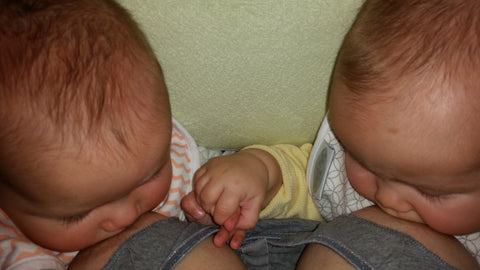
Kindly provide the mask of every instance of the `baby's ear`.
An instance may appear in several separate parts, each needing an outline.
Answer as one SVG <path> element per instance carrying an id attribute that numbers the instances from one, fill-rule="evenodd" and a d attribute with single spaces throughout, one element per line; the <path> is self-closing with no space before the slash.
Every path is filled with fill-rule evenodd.
<path id="1" fill-rule="evenodd" d="M 260 1 L 164 1 L 150 0 L 138 1 L 120 0 L 121 4 L 131 11 L 146 33 L 157 55 L 165 74 L 166 83 L 170 93 L 173 115 L 192 135 L 199 145 L 219 149 L 235 149 L 255 143 L 269 144 L 282 143 L 300 144 L 313 141 L 325 112 L 326 95 L 331 72 L 338 48 L 362 1 L 353 0 L 291 1 L 266 0 Z"/>

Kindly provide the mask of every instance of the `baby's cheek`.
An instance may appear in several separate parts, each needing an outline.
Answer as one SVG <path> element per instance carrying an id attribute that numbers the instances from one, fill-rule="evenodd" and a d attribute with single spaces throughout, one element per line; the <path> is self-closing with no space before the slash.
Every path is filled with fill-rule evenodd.
<path id="1" fill-rule="evenodd" d="M 28 238 L 37 244 L 45 248 L 57 251 L 66 252 L 76 251 L 84 248 L 102 240 L 109 236 L 98 238 L 97 232 L 89 225 L 72 225 L 71 228 L 62 224 L 51 224 L 47 226 L 37 226 L 35 230 L 27 234 Z"/>
<path id="2" fill-rule="evenodd" d="M 348 154 L 346 154 L 345 159 L 345 166 L 348 178 L 353 188 L 361 195 L 369 200 L 373 200 L 376 188 L 375 179 L 375 175 L 365 168 L 355 160 Z"/>
<path id="3" fill-rule="evenodd" d="M 142 201 L 143 206 L 142 213 L 146 211 L 154 208 L 162 202 L 167 199 L 170 188 L 171 178 L 160 177 L 153 180 L 139 187 L 136 191 L 136 195 L 140 201 Z"/>
<path id="4" fill-rule="evenodd" d="M 454 198 L 451 202 L 449 199 L 430 202 L 416 203 L 416 208 L 420 216 L 425 223 L 435 230 L 446 234 L 455 235 L 461 235 L 475 233 L 480 229 L 480 214 L 477 209 L 476 206 L 470 205 L 464 202 L 457 202 Z"/>

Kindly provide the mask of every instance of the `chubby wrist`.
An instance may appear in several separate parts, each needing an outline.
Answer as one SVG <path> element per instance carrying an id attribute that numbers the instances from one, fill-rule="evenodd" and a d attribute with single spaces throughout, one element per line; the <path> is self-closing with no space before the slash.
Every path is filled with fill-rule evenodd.
<path id="1" fill-rule="evenodd" d="M 271 154 L 264 150 L 257 148 L 247 148 L 238 152 L 238 154 L 242 154 L 247 156 L 256 162 L 256 163 L 261 164 L 264 169 L 264 173 L 265 177 L 262 177 L 265 182 L 266 187 L 266 191 L 264 199 L 261 208 L 264 209 L 270 202 L 275 196 L 280 189 L 283 183 L 283 181 L 280 167 L 276 159 Z"/>

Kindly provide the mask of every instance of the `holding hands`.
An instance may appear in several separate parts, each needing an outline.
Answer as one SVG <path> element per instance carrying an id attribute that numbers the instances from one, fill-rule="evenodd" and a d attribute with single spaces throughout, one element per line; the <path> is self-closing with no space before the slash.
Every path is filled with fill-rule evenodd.
<path id="1" fill-rule="evenodd" d="M 246 230 L 254 228 L 259 218 L 260 211 L 265 208 L 278 191 L 282 184 L 282 178 L 280 168 L 276 160 L 268 153 L 262 150 L 250 148 L 238 152 L 232 155 L 213 158 L 195 173 L 193 191 L 183 198 L 182 205 L 188 220 L 209 224 L 215 223 L 222 226 L 214 238 L 214 245 L 221 247 L 231 238 L 230 245 L 232 249 L 238 249 L 244 239 Z"/>

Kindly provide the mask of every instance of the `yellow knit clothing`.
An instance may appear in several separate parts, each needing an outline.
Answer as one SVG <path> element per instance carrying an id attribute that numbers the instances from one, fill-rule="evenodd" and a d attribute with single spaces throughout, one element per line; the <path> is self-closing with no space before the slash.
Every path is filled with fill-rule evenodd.
<path id="1" fill-rule="evenodd" d="M 254 148 L 263 150 L 271 154 L 277 161 L 280 166 L 283 179 L 283 184 L 277 194 L 268 205 L 260 214 L 260 218 L 298 218 L 314 220 L 323 220 L 309 193 L 306 177 L 306 172 L 307 162 L 312 148 L 312 144 L 305 144 L 300 147 L 285 144 L 272 146 L 253 145 L 246 148 Z"/>

